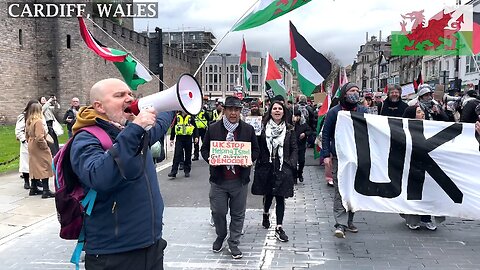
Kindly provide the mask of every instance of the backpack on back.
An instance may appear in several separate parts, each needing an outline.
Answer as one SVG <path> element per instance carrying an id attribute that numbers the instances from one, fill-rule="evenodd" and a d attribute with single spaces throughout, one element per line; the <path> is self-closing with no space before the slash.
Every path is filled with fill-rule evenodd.
<path id="1" fill-rule="evenodd" d="M 96 191 L 91 189 L 86 193 L 80 182 L 78 177 L 72 170 L 70 156 L 71 145 L 75 136 L 81 132 L 88 132 L 100 140 L 103 149 L 108 150 L 112 145 L 112 140 L 104 130 L 97 126 L 89 126 L 81 129 L 77 132 L 74 137 L 70 138 L 67 142 L 54 157 L 52 165 L 55 175 L 55 201 L 57 212 L 57 216 L 60 223 L 60 238 L 68 240 L 73 240 L 78 239 L 78 243 L 70 262 L 76 264 L 78 270 L 78 265 L 80 254 L 83 248 L 84 239 L 83 222 L 85 214 L 90 215 L 93 207 L 96 196 Z"/>

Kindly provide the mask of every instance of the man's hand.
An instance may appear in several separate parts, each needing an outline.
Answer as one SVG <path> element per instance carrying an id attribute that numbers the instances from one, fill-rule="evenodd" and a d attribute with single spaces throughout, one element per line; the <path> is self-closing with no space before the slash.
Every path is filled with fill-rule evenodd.
<path id="1" fill-rule="evenodd" d="M 480 135 L 480 121 L 477 121 L 475 125 L 475 129 L 478 134 Z"/>
<path id="2" fill-rule="evenodd" d="M 174 141 L 172 140 L 170 140 L 170 146 L 173 147 L 174 145 Z"/>
<path id="3" fill-rule="evenodd" d="M 197 139 L 199 138 L 195 138 L 194 141 L 195 144 L 197 144 L 199 140 Z"/>
<path id="4" fill-rule="evenodd" d="M 135 118 L 132 122 L 140 126 L 145 129 L 146 128 L 149 126 L 154 126 L 156 122 L 156 113 L 154 109 L 152 108 L 147 108 L 149 109 L 141 110 L 140 112 Z"/>
<path id="5" fill-rule="evenodd" d="M 330 157 L 326 157 L 325 159 L 324 157 L 324 162 L 325 166 L 331 166 L 331 158 Z"/>
<path id="6" fill-rule="evenodd" d="M 306 138 L 304 137 L 306 136 L 305 133 L 301 133 L 299 136 L 300 139 Z"/>

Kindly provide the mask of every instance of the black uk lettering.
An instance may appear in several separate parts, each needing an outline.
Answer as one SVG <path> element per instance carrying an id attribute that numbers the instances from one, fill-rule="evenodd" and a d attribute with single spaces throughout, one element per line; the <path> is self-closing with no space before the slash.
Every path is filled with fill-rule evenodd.
<path id="1" fill-rule="evenodd" d="M 359 193 L 368 196 L 379 196 L 385 198 L 394 198 L 399 196 L 402 192 L 401 185 L 406 149 L 406 137 L 402 123 L 402 119 L 390 118 L 388 120 L 390 131 L 390 145 L 388 161 L 388 174 L 390 181 L 389 183 L 375 183 L 370 180 L 371 159 L 370 154 L 369 139 L 366 120 L 363 114 L 355 113 L 351 113 L 351 117 L 353 121 L 354 133 L 358 160 L 357 161 L 358 166 L 355 176 L 354 189 Z"/>
<path id="2" fill-rule="evenodd" d="M 425 178 L 425 172 L 429 172 L 428 173 L 455 203 L 462 203 L 463 198 L 463 194 L 454 183 L 443 171 L 438 165 L 429 155 L 429 153 L 441 145 L 453 139 L 462 133 L 462 125 L 455 123 L 428 139 L 425 138 L 424 134 L 423 121 L 413 120 L 408 120 L 408 126 L 412 139 L 412 150 L 407 190 L 407 200 L 422 200 L 422 194 Z"/>

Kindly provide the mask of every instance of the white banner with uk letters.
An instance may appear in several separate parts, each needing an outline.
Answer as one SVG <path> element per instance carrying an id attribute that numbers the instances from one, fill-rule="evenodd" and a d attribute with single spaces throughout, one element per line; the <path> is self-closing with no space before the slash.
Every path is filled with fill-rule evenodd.
<path id="1" fill-rule="evenodd" d="M 362 210 L 380 212 L 459 217 L 470 219 L 480 219 L 480 136 L 475 133 L 474 124 L 416 120 L 340 111 L 338 115 L 335 133 L 335 143 L 338 160 L 338 173 L 339 189 L 345 208 L 354 212 Z"/>

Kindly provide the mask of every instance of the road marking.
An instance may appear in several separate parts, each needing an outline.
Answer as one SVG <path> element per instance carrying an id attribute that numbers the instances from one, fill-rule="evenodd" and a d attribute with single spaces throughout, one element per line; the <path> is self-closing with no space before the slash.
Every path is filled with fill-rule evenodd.
<path id="1" fill-rule="evenodd" d="M 270 228 L 267 234 L 266 234 L 264 243 L 260 257 L 260 262 L 259 269 L 270 269 L 271 265 L 272 262 L 275 255 L 276 238 L 275 237 L 275 230 Z M 270 219 L 274 218 L 275 219 L 274 215 L 270 215 Z"/>
<path id="2" fill-rule="evenodd" d="M 167 163 L 162 165 L 156 168 L 156 172 L 159 172 L 171 166 L 172 166 L 173 162 L 169 162 Z"/>

